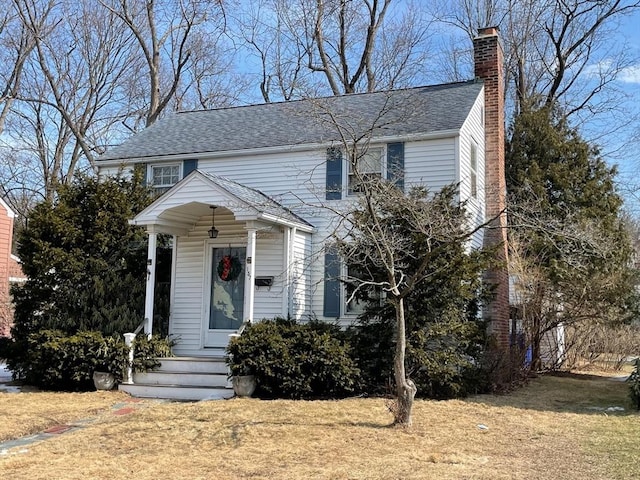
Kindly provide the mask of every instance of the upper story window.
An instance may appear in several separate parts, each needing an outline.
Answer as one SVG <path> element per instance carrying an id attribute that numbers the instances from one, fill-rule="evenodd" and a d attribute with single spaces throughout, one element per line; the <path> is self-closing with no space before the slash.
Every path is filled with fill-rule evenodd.
<path id="1" fill-rule="evenodd" d="M 473 198 L 477 198 L 478 182 L 477 168 L 478 164 L 477 159 L 477 145 L 472 142 L 470 148 L 470 193 Z"/>
<path id="2" fill-rule="evenodd" d="M 350 195 L 362 191 L 361 183 L 373 178 L 383 178 L 384 156 L 384 147 L 371 147 L 362 155 L 357 160 L 355 166 L 352 162 L 348 162 L 348 192 Z"/>
<path id="3" fill-rule="evenodd" d="M 179 163 L 174 165 L 152 165 L 150 174 L 151 178 L 151 186 L 155 188 L 164 188 L 171 187 L 180 180 L 180 167 Z"/>

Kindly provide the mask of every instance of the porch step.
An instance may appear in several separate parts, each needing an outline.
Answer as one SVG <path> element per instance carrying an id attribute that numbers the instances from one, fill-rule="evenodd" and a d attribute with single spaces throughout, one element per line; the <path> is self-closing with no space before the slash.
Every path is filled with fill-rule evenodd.
<path id="1" fill-rule="evenodd" d="M 167 357 L 158 359 L 161 365 L 156 371 L 169 372 L 186 372 L 195 373 L 228 374 L 228 368 L 225 362 L 225 357 Z"/>
<path id="2" fill-rule="evenodd" d="M 170 357 L 158 359 L 161 365 L 155 370 L 143 373 L 134 373 L 134 384 L 121 384 L 118 389 L 136 397 L 170 399 L 175 400 L 189 400 L 218 399 L 231 398 L 234 394 L 228 378 L 228 368 L 223 357 Z"/>
<path id="3" fill-rule="evenodd" d="M 197 387 L 177 385 L 148 385 L 138 384 L 126 385 L 122 384 L 118 387 L 120 391 L 124 391 L 135 397 L 167 399 L 173 400 L 190 401 L 226 399 L 234 396 L 233 389 L 218 387 L 209 388 L 205 387 Z"/>

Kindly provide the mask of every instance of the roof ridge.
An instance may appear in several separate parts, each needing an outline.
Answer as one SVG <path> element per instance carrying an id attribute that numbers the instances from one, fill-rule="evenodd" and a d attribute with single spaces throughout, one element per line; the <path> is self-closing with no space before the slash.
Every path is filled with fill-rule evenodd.
<path id="1" fill-rule="evenodd" d="M 423 89 L 429 89 L 446 88 L 477 83 L 478 79 L 467 80 L 437 84 L 424 85 L 394 89 L 386 90 L 378 90 L 371 92 L 356 92 L 337 95 L 329 95 L 317 97 L 312 97 L 287 100 L 283 100 L 272 102 L 249 103 L 240 105 L 231 105 L 202 109 L 183 110 L 171 112 L 176 115 L 181 115 L 195 113 L 204 113 L 208 112 L 249 108 L 273 106 L 294 104 L 312 101 L 319 101 L 362 96 L 407 92 Z"/>

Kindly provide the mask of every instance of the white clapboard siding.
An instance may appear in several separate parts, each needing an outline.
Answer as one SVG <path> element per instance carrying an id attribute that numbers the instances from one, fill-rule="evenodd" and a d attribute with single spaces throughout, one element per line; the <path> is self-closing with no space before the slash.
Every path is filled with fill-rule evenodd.
<path id="1" fill-rule="evenodd" d="M 204 238 L 183 236 L 177 237 L 174 286 L 173 287 L 173 297 L 171 301 L 171 326 L 170 333 L 177 343 L 173 351 L 179 355 L 184 355 L 191 351 L 200 349 L 201 337 L 201 330 L 204 266 Z"/>
<path id="2" fill-rule="evenodd" d="M 409 188 L 416 185 L 425 186 L 434 192 L 457 181 L 457 176 L 455 160 L 456 156 L 456 137 L 405 143 L 405 187 Z"/>
<path id="3" fill-rule="evenodd" d="M 458 181 L 460 185 L 460 199 L 467 202 L 467 206 L 470 216 L 470 228 L 482 224 L 485 220 L 485 144 L 485 137 L 483 119 L 483 98 L 481 95 L 476 101 L 460 132 L 459 147 L 459 168 Z M 474 199 L 471 195 L 471 144 L 477 145 L 477 195 Z M 473 237 L 470 245 L 473 249 L 482 247 L 483 233 L 480 229 Z"/>
<path id="4" fill-rule="evenodd" d="M 314 226 L 313 235 L 298 232 L 294 241 L 292 282 L 290 291 L 291 303 L 281 297 L 286 293 L 284 234 L 279 230 L 258 235 L 256 258 L 256 276 L 274 276 L 273 286 L 256 288 L 254 313 L 255 319 L 270 318 L 284 313 L 283 305 L 291 305 L 291 315 L 323 318 L 323 297 L 324 257 L 322 249 L 325 240 L 334 228 L 334 221 L 325 206 L 325 170 L 326 152 L 323 148 L 312 151 L 302 151 L 253 155 L 249 154 L 223 158 L 208 158 L 204 155 L 198 157 L 198 169 L 234 180 L 244 185 L 255 188 L 284 205 Z M 188 191 L 174 191 L 170 200 L 162 205 L 164 209 L 194 201 L 222 205 L 216 212 L 216 226 L 220 231 L 220 237 L 212 243 L 208 238 L 207 231 L 210 227 L 210 216 L 204 215 L 187 236 L 179 237 L 176 251 L 177 256 L 170 332 L 178 338 L 177 354 L 194 354 L 200 349 L 204 306 L 209 294 L 203 291 L 204 277 L 210 266 L 204 265 L 207 249 L 213 245 L 246 244 L 245 223 L 235 221 L 229 210 L 223 208 L 224 198 L 213 198 L 210 186 L 202 180 L 199 190 L 197 182 L 192 183 Z M 483 137 L 480 110 L 480 101 L 461 138 L 457 136 L 405 143 L 405 184 L 407 189 L 413 185 L 424 185 L 433 191 L 449 184 L 468 179 L 468 158 L 469 138 L 478 136 L 478 151 L 482 152 Z M 478 170 L 478 180 L 484 179 L 484 171 Z M 459 163 L 462 156 L 467 160 L 466 166 Z M 341 317 L 342 324 L 350 320 Z M 348 197 L 344 202 L 354 201 Z M 332 207 L 340 203 L 331 202 Z"/>
<path id="5" fill-rule="evenodd" d="M 305 318 L 310 314 L 311 308 L 311 294 L 310 287 L 311 277 L 310 264 L 311 242 L 311 235 L 304 232 L 296 232 L 293 248 L 293 257 L 291 277 L 292 284 L 290 293 L 291 297 L 291 312 L 292 317 L 298 320 Z"/>
<path id="6" fill-rule="evenodd" d="M 198 169 L 210 173 L 228 178 L 258 190 L 298 213 L 308 211 L 311 204 L 316 203 L 324 198 L 325 191 L 325 174 L 324 163 L 326 159 L 326 152 L 316 150 L 308 152 L 296 152 L 211 159 L 203 158 L 198 161 Z"/>
<path id="7" fill-rule="evenodd" d="M 285 281 L 284 280 L 285 273 L 284 250 L 283 244 L 284 240 L 284 235 L 280 228 L 273 227 L 272 231 L 267 231 L 263 233 L 259 231 L 257 237 L 255 261 L 255 273 L 256 277 L 264 276 L 273 277 L 274 281 L 272 287 L 255 287 L 254 308 L 254 320 L 269 319 L 282 316 L 282 296 L 284 292 Z"/>

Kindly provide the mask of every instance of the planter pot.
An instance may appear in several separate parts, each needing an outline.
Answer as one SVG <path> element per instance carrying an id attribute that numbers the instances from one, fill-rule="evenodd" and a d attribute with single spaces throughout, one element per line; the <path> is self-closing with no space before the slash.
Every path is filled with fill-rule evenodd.
<path id="1" fill-rule="evenodd" d="M 235 395 L 239 397 L 250 397 L 254 392 L 256 388 L 256 381 L 255 376 L 251 375 L 245 375 L 241 376 L 236 376 L 232 377 L 232 383 Z"/>
<path id="2" fill-rule="evenodd" d="M 114 388 L 116 382 L 114 375 L 108 372 L 101 372 L 97 371 L 93 373 L 93 378 L 94 384 L 97 390 L 110 390 Z"/>

